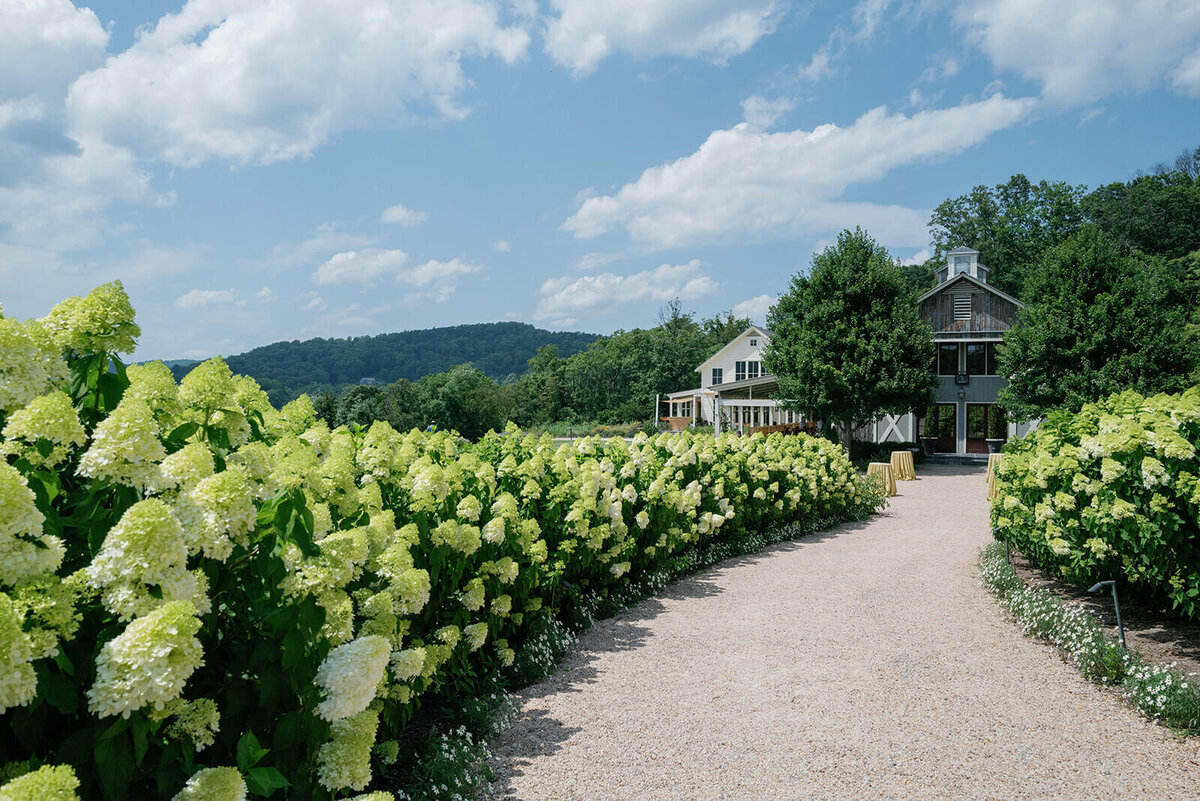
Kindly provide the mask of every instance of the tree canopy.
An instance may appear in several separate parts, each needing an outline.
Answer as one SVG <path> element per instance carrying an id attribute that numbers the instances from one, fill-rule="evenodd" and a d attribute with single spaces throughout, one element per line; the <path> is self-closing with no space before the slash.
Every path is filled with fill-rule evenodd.
<path id="1" fill-rule="evenodd" d="M 1027 278 L 1029 306 L 1018 315 L 1018 324 L 1007 333 L 999 358 L 1001 373 L 1010 376 L 1010 385 L 1001 391 L 1000 402 L 1019 418 L 1030 419 L 1057 407 L 1076 410 L 1086 403 L 1129 388 L 1145 395 L 1183 390 L 1194 381 L 1200 347 L 1184 298 L 1189 289 L 1180 279 L 1180 271 L 1151 256 L 1123 254 L 1115 239 L 1094 225 L 1088 225 L 1072 238 L 1047 252 Z"/>
<path id="2" fill-rule="evenodd" d="M 930 404 L 935 380 L 930 369 L 934 353 L 932 331 L 919 317 L 914 295 L 907 286 L 895 260 L 861 228 L 841 232 L 836 243 L 813 257 L 810 273 L 794 275 L 788 292 L 781 297 L 767 318 L 774 334 L 765 354 L 767 368 L 778 377 L 780 397 L 792 399 L 788 405 L 812 419 L 822 419 L 853 427 L 877 418 L 883 413 L 901 413 Z"/>

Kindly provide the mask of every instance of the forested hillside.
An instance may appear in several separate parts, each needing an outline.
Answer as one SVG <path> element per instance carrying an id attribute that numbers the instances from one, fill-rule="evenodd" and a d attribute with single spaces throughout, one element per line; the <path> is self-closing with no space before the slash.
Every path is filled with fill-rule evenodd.
<path id="1" fill-rule="evenodd" d="M 464 325 L 349 338 L 278 342 L 225 358 L 232 371 L 254 377 L 278 404 L 287 402 L 303 392 L 315 395 L 357 384 L 364 379 L 372 379 L 382 385 L 402 379 L 413 381 L 467 362 L 496 380 L 525 373 L 528 361 L 542 346 L 553 345 L 566 357 L 585 349 L 597 335 L 577 332 L 554 332 L 515 322 Z M 190 371 L 194 365 L 172 367 L 178 379 Z"/>

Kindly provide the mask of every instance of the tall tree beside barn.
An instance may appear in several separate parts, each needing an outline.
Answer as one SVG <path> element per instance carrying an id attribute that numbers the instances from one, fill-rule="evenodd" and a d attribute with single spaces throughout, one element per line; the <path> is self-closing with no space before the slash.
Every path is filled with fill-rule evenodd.
<path id="1" fill-rule="evenodd" d="M 810 272 L 794 275 L 789 289 L 767 315 L 773 336 L 765 354 L 767 368 L 778 377 L 780 396 L 793 399 L 787 407 L 804 413 L 809 419 L 822 419 L 839 425 L 845 438 L 850 431 L 885 414 L 898 414 L 925 407 L 932 401 L 935 382 L 931 368 L 935 348 L 931 330 L 919 317 L 915 296 L 906 283 L 895 260 L 861 228 L 841 232 L 836 243 L 813 257 Z"/>
<path id="2" fill-rule="evenodd" d="M 1187 300 L 1189 290 L 1177 271 L 1160 259 L 1139 254 L 1124 255 L 1114 238 L 1090 224 L 1071 239 L 1047 253 L 1029 276 L 1026 293 L 1029 303 L 1006 336 L 999 358 L 1001 372 L 1010 377 L 1010 385 L 1000 392 L 1001 403 L 1020 418 L 1029 419 L 1056 409 L 1076 410 L 1083 404 L 1129 388 L 1144 394 L 1182 391 L 1193 383 L 1200 357 L 1200 345 Z"/>

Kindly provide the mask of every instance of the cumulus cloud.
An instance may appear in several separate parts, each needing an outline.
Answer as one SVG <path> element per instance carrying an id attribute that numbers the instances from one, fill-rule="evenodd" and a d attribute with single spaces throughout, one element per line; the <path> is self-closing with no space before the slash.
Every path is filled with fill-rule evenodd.
<path id="1" fill-rule="evenodd" d="M 771 101 L 755 94 L 743 100 L 742 104 L 744 120 L 750 129 L 758 131 L 765 130 L 775 125 L 779 118 L 794 108 L 795 102 L 792 98 L 781 97 Z"/>
<path id="2" fill-rule="evenodd" d="M 708 276 L 702 273 L 699 259 L 680 265 L 664 264 L 655 269 L 622 276 L 610 273 L 573 278 L 567 276 L 551 279 L 544 283 L 539 292 L 542 296 L 535 316 L 562 325 L 571 325 L 580 314 L 601 311 L 610 311 L 624 304 L 648 300 L 663 301 L 675 298 L 690 300 L 714 293 L 717 289 L 716 283 Z"/>
<path id="3" fill-rule="evenodd" d="M 175 299 L 175 306 L 186 309 L 234 303 L 237 299 L 235 290 L 208 290 L 194 289 Z"/>
<path id="4" fill-rule="evenodd" d="M 763 294 L 735 304 L 732 310 L 733 316 L 748 318 L 753 322 L 761 323 L 765 322 L 768 311 L 777 301 L 776 297 L 767 294 Z"/>
<path id="5" fill-rule="evenodd" d="M 561 227 L 583 240 L 623 228 L 631 238 L 658 249 L 731 239 L 767 239 L 801 233 L 820 236 L 855 223 L 864 224 L 877 236 L 892 245 L 918 245 L 926 242 L 926 211 L 839 199 L 850 186 L 877 180 L 896 167 L 944 158 L 984 141 L 989 135 L 1017 123 L 1029 114 L 1036 101 L 998 96 L 945 109 L 922 111 L 909 116 L 889 113 L 885 107 L 874 108 L 846 127 L 826 123 L 810 131 L 763 133 L 744 123 L 712 133 L 694 154 L 648 169 L 613 195 L 586 198 Z"/>
<path id="6" fill-rule="evenodd" d="M 409 255 L 399 250 L 369 248 L 364 250 L 343 252 L 334 255 L 313 273 L 313 282 L 318 285 L 352 285 L 373 286 L 378 280 L 387 279 L 426 291 L 408 298 L 410 302 L 431 299 L 436 302 L 443 302 L 455 291 L 458 277 L 479 272 L 481 267 L 464 262 L 456 258 L 447 261 L 429 260 L 419 265 L 408 267 Z"/>
<path id="7" fill-rule="evenodd" d="M 384 210 L 381 215 L 381 222 L 397 224 L 406 227 L 413 227 L 425 221 L 428 216 L 426 212 L 414 210 L 402 204 L 396 204 Z"/>
<path id="8" fill-rule="evenodd" d="M 953 19 L 998 70 L 1011 71 L 1041 85 L 1044 98 L 1053 103 L 1068 106 L 1088 105 L 1111 93 L 1142 90 L 1167 82 L 1177 91 L 1200 96 L 1200 4 L 1193 2 L 1164 2 L 1160 0 L 1093 0 L 1087 3 L 1069 3 L 1058 0 L 975 0 L 955 6 Z"/>
<path id="9" fill-rule="evenodd" d="M 492 244 L 492 249 L 497 251 L 506 253 L 511 251 L 511 245 L 507 240 L 501 239 Z"/>
<path id="10" fill-rule="evenodd" d="M 104 66 L 80 77 L 69 92 L 68 108 L 74 130 L 134 149 L 141 158 L 158 158 L 177 165 L 197 165 L 214 158 L 241 164 L 264 164 L 306 155 L 338 132 L 368 126 L 393 126 L 430 118 L 460 118 L 468 112 L 458 101 L 468 83 L 461 65 L 467 57 L 497 57 L 509 63 L 524 55 L 530 36 L 520 24 L 506 24 L 501 5 L 493 0 L 411 0 L 402 4 L 376 0 L 253 2 L 229 0 L 188 0 L 178 12 L 165 15 L 141 33 L 129 49 L 108 59 Z"/>
<path id="11" fill-rule="evenodd" d="M 257 292 L 255 297 L 259 303 L 265 304 L 274 302 L 278 297 L 270 287 L 264 287 Z"/>
<path id="12" fill-rule="evenodd" d="M 924 263 L 930 259 L 932 255 L 930 251 L 926 248 L 922 248 L 911 256 L 900 261 L 904 265 L 919 265 Z"/>
<path id="13" fill-rule="evenodd" d="M 0 99 L 44 95 L 48 96 L 58 95 L 77 75 L 101 62 L 109 39 L 108 33 L 90 9 L 76 7 L 68 0 L 32 0 L 28 2 L 4 2 L 0 7 Z"/>
<path id="14" fill-rule="evenodd" d="M 664 55 L 705 58 L 719 64 L 750 49 L 759 39 L 773 32 L 782 12 L 782 5 L 776 0 L 589 0 L 551 0 L 552 13 L 546 19 L 545 42 L 547 51 L 557 63 L 570 67 L 578 75 L 590 73 L 605 58 L 617 50 L 642 58 Z"/>
<path id="15" fill-rule="evenodd" d="M 347 251 L 334 254 L 313 273 L 313 282 L 318 285 L 330 285 L 353 284 L 373 285 L 376 280 L 386 276 L 397 277 L 409 259 L 405 251 L 374 248 L 368 248 L 357 251 Z"/>

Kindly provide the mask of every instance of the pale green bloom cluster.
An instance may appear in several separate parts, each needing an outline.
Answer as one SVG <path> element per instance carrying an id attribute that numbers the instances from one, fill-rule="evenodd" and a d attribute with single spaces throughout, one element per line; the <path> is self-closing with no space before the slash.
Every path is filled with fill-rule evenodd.
<path id="1" fill-rule="evenodd" d="M 99 552 L 86 570 L 89 583 L 100 591 L 105 605 L 123 621 L 146 613 L 167 602 L 185 601 L 202 614 L 208 610 L 205 575 L 198 571 L 187 571 L 187 552 L 183 529 L 169 506 L 160 499 L 146 499 L 130 507 L 115 526 L 109 531 Z"/>
<path id="2" fill-rule="evenodd" d="M 170 718 L 170 723 L 167 728 L 167 735 L 173 739 L 190 741 L 198 753 L 213 744 L 220 725 L 220 713 L 216 702 L 207 697 L 191 701 L 176 699 L 166 703 L 162 709 L 152 713 L 152 717 L 164 719 Z"/>
<path id="3" fill-rule="evenodd" d="M 360 713 L 374 700 L 376 690 L 383 678 L 391 653 L 388 641 L 383 636 L 372 635 L 362 637 L 334 648 L 318 669 L 315 682 L 324 692 L 324 700 L 317 706 L 316 713 L 326 721 L 338 721 Z"/>
<path id="4" fill-rule="evenodd" d="M 371 779 L 370 756 L 375 743 L 379 720 L 379 710 L 371 707 L 353 716 L 332 723 L 332 738 L 319 749 L 318 780 L 322 786 L 331 791 L 346 789 L 359 790 L 364 789 Z"/>
<path id="5" fill-rule="evenodd" d="M 111 354 L 130 353 L 136 348 L 136 340 L 141 334 L 140 328 L 134 321 L 134 311 L 121 282 L 116 281 L 94 288 L 86 297 L 71 297 L 56 305 L 43 321 L 54 334 L 62 349 L 85 354 L 107 353 Z"/>
<path id="6" fill-rule="evenodd" d="M 95 684 L 88 690 L 89 710 L 101 717 L 120 715 L 128 717 L 131 712 L 148 707 L 160 710 L 169 702 L 179 697 L 189 677 L 203 662 L 201 645 L 195 636 L 201 626 L 194 607 L 184 601 L 170 601 L 146 615 L 131 622 L 122 633 L 105 644 L 97 658 Z"/>
<path id="7" fill-rule="evenodd" d="M 71 766 L 62 765 L 56 766 L 46 765 L 24 774 L 0 786 L 0 801 L 78 801 L 79 782 Z"/>
<path id="8" fill-rule="evenodd" d="M 35 496 L 22 475 L 4 460 L 0 459 L 0 584 L 13 585 L 38 574 L 57 569 L 65 553 L 63 542 L 58 538 L 42 532 L 44 516 L 35 505 Z"/>
<path id="9" fill-rule="evenodd" d="M 160 463 L 166 455 L 159 437 L 159 426 L 151 410 L 145 403 L 135 399 L 123 399 L 108 417 L 97 426 L 90 445 L 80 459 L 77 472 L 81 476 L 143 489 L 152 488 L 160 483 Z"/>
<path id="10" fill-rule="evenodd" d="M 33 321 L 23 322 L 0 316 L 0 413 L 16 410 L 25 406 L 35 398 L 66 386 L 70 371 L 62 357 L 62 349 L 51 331 L 39 322 Z"/>
<path id="11" fill-rule="evenodd" d="M 1200 387 L 1181 394 L 1144 397 L 1131 390 L 1083 407 L 1077 415 L 1051 418 L 1026 437 L 1009 445 L 997 472 L 1000 494 L 993 505 L 993 519 L 999 538 L 1013 544 L 1037 563 L 1057 570 L 1067 580 L 1085 585 L 1118 575 L 1169 602 L 1187 616 L 1200 617 L 1200 569 L 1180 533 L 1196 527 L 1195 509 L 1200 508 L 1200 468 L 1195 457 L 1200 441 Z"/>
<path id="12" fill-rule="evenodd" d="M 4 442 L 0 443 L 0 455 L 7 454 L 25 458 L 32 464 L 44 467 L 53 467 L 66 460 L 68 448 L 82 444 L 86 436 L 71 399 L 64 392 L 56 391 L 34 399 L 24 408 L 14 412 L 9 418 L 3 429 Z M 50 453 L 44 455 L 37 450 L 36 446 L 39 441 L 46 441 L 51 447 Z"/>
<path id="13" fill-rule="evenodd" d="M 172 801 L 246 801 L 246 788 L 243 778 L 237 769 L 228 767 L 203 768 L 189 778 L 184 787 L 173 797 Z"/>
<path id="14" fill-rule="evenodd" d="M 32 640 L 22 629 L 22 619 L 11 599 L 5 593 L 0 593 L 0 712 L 26 704 L 36 696 L 37 680 L 32 664 L 34 656 Z"/>

